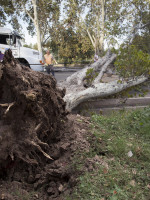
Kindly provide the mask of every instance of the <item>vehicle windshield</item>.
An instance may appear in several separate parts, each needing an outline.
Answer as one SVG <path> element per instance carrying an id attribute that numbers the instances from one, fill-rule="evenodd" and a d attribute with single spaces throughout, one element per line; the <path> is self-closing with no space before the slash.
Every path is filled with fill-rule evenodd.
<path id="1" fill-rule="evenodd" d="M 17 36 L 13 35 L 6 35 L 0 34 L 0 44 L 11 45 L 22 46 L 21 38 Z"/>

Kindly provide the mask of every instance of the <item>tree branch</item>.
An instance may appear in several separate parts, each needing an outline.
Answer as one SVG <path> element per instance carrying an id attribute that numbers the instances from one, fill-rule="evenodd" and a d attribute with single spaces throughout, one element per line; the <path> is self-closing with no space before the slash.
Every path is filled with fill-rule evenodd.
<path id="1" fill-rule="evenodd" d="M 100 82 L 101 79 L 104 73 L 111 62 L 116 58 L 116 54 L 112 54 L 112 55 L 106 62 L 101 69 L 100 73 L 99 74 L 95 79 L 93 82 L 93 84 L 95 84 L 99 82 Z"/>
<path id="2" fill-rule="evenodd" d="M 95 71 L 99 71 L 102 66 L 104 65 L 111 55 L 111 51 L 109 49 L 106 54 L 106 55 L 101 58 L 96 62 L 95 62 L 89 66 L 87 66 L 81 70 L 79 71 L 74 73 L 70 76 L 64 81 L 61 82 L 59 86 L 62 88 L 64 87 L 68 88 L 66 87 L 72 85 L 76 85 L 80 86 L 83 85 L 83 80 L 86 75 L 87 70 L 89 69 L 93 69 Z"/>
<path id="3" fill-rule="evenodd" d="M 27 14 L 33 22 L 34 24 L 34 19 L 26 8 L 24 4 L 22 3 L 23 8 L 25 12 L 26 14 L 27 12 Z"/>
<path id="4" fill-rule="evenodd" d="M 112 82 L 106 83 L 99 83 L 94 85 L 94 87 L 90 87 L 90 88 L 84 90 L 77 93 L 77 92 L 75 93 L 72 89 L 72 93 L 65 95 L 64 99 L 66 102 L 66 107 L 68 111 L 70 111 L 78 105 L 84 101 L 85 101 L 92 98 L 96 98 L 100 97 L 103 98 L 107 96 L 115 94 L 122 91 L 123 90 L 132 86 L 138 85 L 139 84 L 147 80 L 147 77 L 139 77 L 135 79 L 131 79 L 127 81 L 125 81 L 121 80 L 119 84 L 117 80 Z"/>

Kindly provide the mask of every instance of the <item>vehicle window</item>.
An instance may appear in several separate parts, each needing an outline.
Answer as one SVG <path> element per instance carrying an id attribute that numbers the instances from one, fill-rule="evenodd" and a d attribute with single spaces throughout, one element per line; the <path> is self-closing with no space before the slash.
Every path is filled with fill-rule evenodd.
<path id="1" fill-rule="evenodd" d="M 0 35 L 0 44 L 7 44 L 7 39 L 10 37 L 7 35 Z"/>
<path id="2" fill-rule="evenodd" d="M 12 35 L 8 36 L 10 35 L 0 35 L 0 44 L 10 45 L 14 44 L 13 43 Z"/>

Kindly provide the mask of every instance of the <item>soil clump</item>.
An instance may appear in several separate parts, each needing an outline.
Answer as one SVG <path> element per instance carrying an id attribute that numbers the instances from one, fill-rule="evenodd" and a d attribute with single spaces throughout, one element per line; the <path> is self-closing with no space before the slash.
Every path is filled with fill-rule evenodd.
<path id="1" fill-rule="evenodd" d="M 72 191 L 72 188 L 76 185 L 78 173 L 73 166 L 73 160 L 76 153 L 89 151 L 89 144 L 86 138 L 89 133 L 89 120 L 86 118 L 79 115 L 72 115 L 67 113 L 63 99 L 66 90 L 58 90 L 56 80 L 50 75 L 46 75 L 40 72 L 33 71 L 27 67 L 22 65 L 15 60 L 10 49 L 5 54 L 3 62 L 0 65 L 0 199 L 10 200 L 33 199 L 48 200 L 52 199 L 61 200 Z"/>

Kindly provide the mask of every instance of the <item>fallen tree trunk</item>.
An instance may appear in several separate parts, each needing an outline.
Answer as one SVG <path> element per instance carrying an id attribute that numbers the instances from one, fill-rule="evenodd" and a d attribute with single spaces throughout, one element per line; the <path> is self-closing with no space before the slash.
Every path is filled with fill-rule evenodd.
<path id="1" fill-rule="evenodd" d="M 121 91 L 133 86 L 137 85 L 147 80 L 147 78 L 145 77 L 140 77 L 137 79 L 132 79 L 127 81 L 123 81 L 123 79 L 119 84 L 118 81 L 115 81 L 107 83 L 102 83 L 94 84 L 94 86 L 84 90 L 77 92 L 73 92 L 71 93 L 67 95 L 65 95 L 64 100 L 65 100 L 67 104 L 66 105 L 66 109 L 70 111 L 76 107 L 81 103 L 90 99 L 95 98 L 101 97 L 102 98 L 115 94 L 121 92 Z M 73 91 L 73 89 L 71 90 Z"/>
<path id="2" fill-rule="evenodd" d="M 89 66 L 88 66 L 81 70 L 73 74 L 63 81 L 58 84 L 60 88 L 65 88 L 66 90 L 66 94 L 64 97 L 64 99 L 66 103 L 66 110 L 71 111 L 81 103 L 88 100 L 92 98 L 103 98 L 117 93 L 120 92 L 125 89 L 139 84 L 147 80 L 147 77 L 141 76 L 142 77 L 131 78 L 127 80 L 121 79 L 121 78 L 115 81 L 107 83 L 102 83 L 101 80 L 104 74 L 111 63 L 115 60 L 116 56 L 117 55 L 113 54 L 109 51 L 108 51 L 105 56 L 100 59 L 96 62 Z M 91 80 L 89 85 L 84 82 L 86 78 L 88 70 L 89 70 L 92 69 L 91 77 L 93 74 L 93 78 L 94 77 L 96 71 L 97 74 L 96 78 L 91 79 Z"/>

